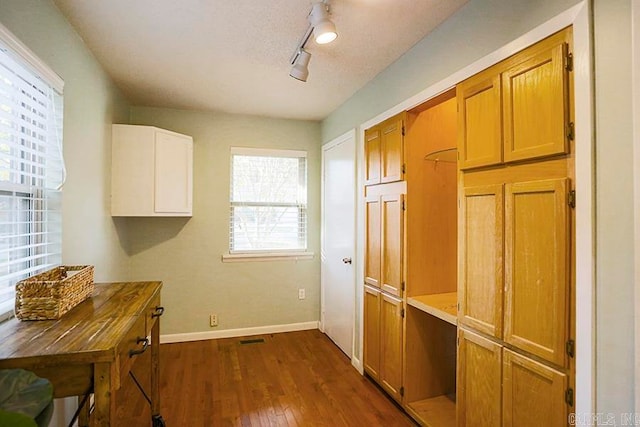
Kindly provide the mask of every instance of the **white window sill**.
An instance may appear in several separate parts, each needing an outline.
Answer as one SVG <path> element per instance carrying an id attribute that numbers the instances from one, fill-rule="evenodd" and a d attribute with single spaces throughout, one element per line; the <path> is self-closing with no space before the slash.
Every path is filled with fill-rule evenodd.
<path id="1" fill-rule="evenodd" d="M 223 254 L 222 257 L 222 262 L 251 262 L 274 261 L 292 260 L 294 261 L 314 259 L 314 252 L 268 252 L 266 253 L 245 253 Z"/>

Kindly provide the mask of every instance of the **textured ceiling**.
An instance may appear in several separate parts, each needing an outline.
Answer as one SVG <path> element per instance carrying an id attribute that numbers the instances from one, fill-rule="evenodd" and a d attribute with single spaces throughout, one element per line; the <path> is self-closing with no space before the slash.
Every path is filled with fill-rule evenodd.
<path id="1" fill-rule="evenodd" d="M 312 54 L 308 81 L 304 83 L 289 77 L 290 59 L 309 24 L 306 19 L 312 4 L 311 0 L 90 0 L 54 0 L 117 85 L 134 105 L 218 111 L 275 117 L 318 120 L 323 119 L 465 3 L 468 0 L 334 0 L 330 2 L 332 19 L 336 24 L 339 36 L 333 43 L 321 46 L 310 40 L 306 49 Z"/>

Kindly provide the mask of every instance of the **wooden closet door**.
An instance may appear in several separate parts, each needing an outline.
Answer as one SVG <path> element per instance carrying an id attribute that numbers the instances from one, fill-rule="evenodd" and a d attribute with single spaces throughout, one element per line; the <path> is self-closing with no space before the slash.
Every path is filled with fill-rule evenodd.
<path id="1" fill-rule="evenodd" d="M 403 145 L 403 114 L 392 118 L 382 123 L 380 133 L 381 141 L 380 160 L 381 170 L 380 183 L 386 183 L 403 180 L 403 164 L 404 160 Z"/>
<path id="2" fill-rule="evenodd" d="M 565 68 L 568 46 L 564 39 L 564 32 L 543 41 L 534 47 L 536 53 L 525 61 L 510 68 L 502 74 L 502 81 L 504 116 L 504 158 L 505 162 L 536 158 L 568 152 L 569 147 L 567 133 L 569 112 L 568 107 L 568 72 Z"/>
<path id="3" fill-rule="evenodd" d="M 365 176 L 364 185 L 380 184 L 381 160 L 381 135 L 379 126 L 375 126 L 365 131 L 365 141 L 364 145 L 365 157 Z"/>
<path id="4" fill-rule="evenodd" d="M 364 286 L 364 338 L 363 361 L 365 371 L 374 379 L 379 380 L 380 366 L 380 343 L 381 331 L 380 327 L 381 301 L 381 294 L 378 289 L 367 286 Z"/>
<path id="5" fill-rule="evenodd" d="M 382 239 L 382 250 L 381 261 L 382 269 L 381 280 L 382 278 L 381 286 L 382 290 L 396 296 L 401 296 L 402 292 L 403 268 L 403 250 L 404 240 L 403 236 L 404 222 L 403 202 L 404 198 L 404 194 L 381 195 L 382 221 L 381 220 Z"/>
<path id="6" fill-rule="evenodd" d="M 495 165 L 502 162 L 502 135 L 501 86 L 499 72 L 493 67 L 464 81 L 457 86 L 458 118 L 458 148 L 460 156 L 459 160 L 460 170 L 483 166 Z"/>
<path id="7" fill-rule="evenodd" d="M 365 199 L 365 248 L 364 271 L 364 283 L 379 288 L 381 285 L 380 281 L 381 267 L 381 205 L 379 196 L 367 196 Z"/>
<path id="8" fill-rule="evenodd" d="M 503 422 L 505 427 L 538 427 L 542 426 L 561 427 L 568 425 L 568 407 L 565 401 L 565 391 L 567 387 L 567 375 L 511 351 L 505 349 L 503 356 Z"/>
<path id="9" fill-rule="evenodd" d="M 502 339 L 503 313 L 503 223 L 504 209 L 502 184 L 464 188 L 463 193 L 461 211 L 461 264 L 459 296 L 460 305 L 459 316 L 460 323 L 497 338 Z"/>
<path id="10" fill-rule="evenodd" d="M 502 414 L 501 402 L 502 370 L 502 346 L 478 335 L 460 328 L 458 334 L 459 339 L 457 365 L 457 426 L 462 427 L 500 427 Z"/>
<path id="11" fill-rule="evenodd" d="M 566 362 L 565 348 L 569 326 L 569 294 L 570 288 L 568 199 L 567 195 L 568 179 L 547 180 L 506 184 L 505 192 L 505 297 L 504 338 L 506 342 L 558 365 L 564 366 Z"/>
<path id="12" fill-rule="evenodd" d="M 382 386 L 389 394 L 393 398 L 400 403 L 401 399 L 402 375 L 403 343 L 402 300 L 386 294 L 382 292 L 381 301 L 381 311 L 380 366 L 380 382 Z"/>

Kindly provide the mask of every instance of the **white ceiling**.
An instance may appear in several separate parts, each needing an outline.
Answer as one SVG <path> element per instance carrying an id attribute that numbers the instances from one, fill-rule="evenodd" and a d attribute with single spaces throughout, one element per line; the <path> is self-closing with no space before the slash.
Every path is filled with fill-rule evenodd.
<path id="1" fill-rule="evenodd" d="M 134 105 L 218 111 L 275 117 L 318 120 L 323 119 L 465 3 L 468 0 L 334 0 L 330 2 L 332 19 L 336 24 L 339 36 L 333 43 L 321 46 L 310 40 L 306 49 L 312 54 L 308 81 L 304 83 L 289 77 L 290 59 L 308 26 L 307 17 L 313 0 L 93 0 L 54 0 L 117 85 Z"/>

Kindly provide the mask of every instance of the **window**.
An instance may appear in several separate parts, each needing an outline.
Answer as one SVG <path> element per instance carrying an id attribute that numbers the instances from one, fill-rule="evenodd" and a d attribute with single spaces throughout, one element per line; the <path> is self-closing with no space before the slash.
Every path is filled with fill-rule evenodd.
<path id="1" fill-rule="evenodd" d="M 0 321 L 13 311 L 16 282 L 61 263 L 61 213 L 60 209 L 62 176 L 62 95 L 35 70 L 44 65 L 38 61 L 38 67 L 33 66 L 35 55 L 28 56 L 29 60 L 24 59 L 23 53 L 29 51 L 4 29 L 0 27 Z M 14 50 L 15 45 L 23 51 Z"/>
<path id="2" fill-rule="evenodd" d="M 230 223 L 230 253 L 263 253 L 304 252 L 307 248 L 307 164 L 306 152 L 287 150 L 269 150 L 242 148 L 232 148 L 231 155 Z"/>

